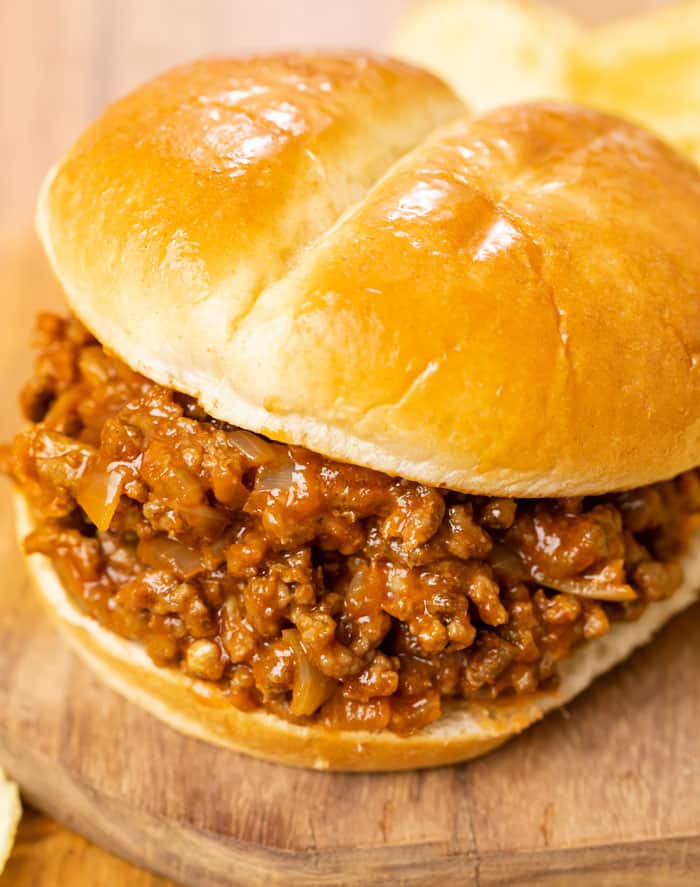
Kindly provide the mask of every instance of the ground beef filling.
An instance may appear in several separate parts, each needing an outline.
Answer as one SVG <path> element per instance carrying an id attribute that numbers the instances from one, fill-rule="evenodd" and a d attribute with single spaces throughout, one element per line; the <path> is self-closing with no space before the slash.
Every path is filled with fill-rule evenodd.
<path id="1" fill-rule="evenodd" d="M 649 487 L 608 496 L 553 500 L 517 500 L 465 495 L 335 462 L 298 447 L 284 446 L 210 418 L 193 400 L 150 382 L 107 354 L 75 319 L 41 315 L 38 326 L 39 352 L 34 374 L 22 393 L 22 407 L 33 424 L 3 453 L 5 468 L 34 505 L 39 525 L 25 542 L 27 551 L 51 557 L 71 594 L 93 618 L 117 634 L 140 641 L 157 664 L 183 669 L 201 689 L 246 710 L 263 707 L 295 722 L 317 722 L 333 729 L 390 729 L 406 735 L 437 719 L 446 699 L 484 699 L 532 693 L 556 681 L 556 664 L 576 646 L 606 633 L 612 621 L 636 619 L 647 605 L 670 596 L 683 580 L 679 561 L 700 514 L 700 479 L 697 470 Z"/>

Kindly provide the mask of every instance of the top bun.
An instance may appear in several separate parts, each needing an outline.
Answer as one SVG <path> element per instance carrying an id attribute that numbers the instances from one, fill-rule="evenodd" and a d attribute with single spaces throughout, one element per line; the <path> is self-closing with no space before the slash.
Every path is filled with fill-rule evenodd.
<path id="1" fill-rule="evenodd" d="M 195 63 L 164 75 L 107 109 L 47 178 L 37 216 L 44 243 L 75 312 L 107 347 L 154 381 L 193 395 L 217 418 L 333 457 L 423 482 L 473 493 L 540 497 L 600 493 L 654 482 L 700 464 L 700 171 L 648 132 L 612 117 L 571 105 L 535 104 L 505 108 L 471 121 L 449 90 L 431 75 L 400 63 L 353 54 L 341 56 L 286 55 Z"/>

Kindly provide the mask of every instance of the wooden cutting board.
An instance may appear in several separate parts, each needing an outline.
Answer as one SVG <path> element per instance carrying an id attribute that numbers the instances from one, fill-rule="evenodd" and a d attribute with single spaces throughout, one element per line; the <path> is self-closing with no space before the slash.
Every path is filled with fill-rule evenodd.
<path id="1" fill-rule="evenodd" d="M 177 735 L 100 684 L 58 637 L 31 590 L 13 536 L 9 489 L 3 489 L 0 513 L 0 567 L 4 579 L 0 599 L 0 762 L 11 771 L 32 803 L 103 847 L 182 883 L 200 885 L 427 884 L 452 876 L 461 884 L 581 884 L 594 874 L 600 884 L 697 884 L 700 871 L 700 709 L 698 705 L 700 607 L 681 616 L 648 647 L 600 682 L 564 712 L 556 714 L 504 748 L 471 764 L 427 772 L 372 775 L 313 773 L 258 762 Z M 26 233 L 6 241 L 0 259 L 13 299 L 0 331 L 0 371 L 5 381 L 0 418 L 8 435 L 17 419 L 11 400 L 29 362 L 23 335 L 38 302 L 54 301 L 57 295 L 32 234 Z"/>

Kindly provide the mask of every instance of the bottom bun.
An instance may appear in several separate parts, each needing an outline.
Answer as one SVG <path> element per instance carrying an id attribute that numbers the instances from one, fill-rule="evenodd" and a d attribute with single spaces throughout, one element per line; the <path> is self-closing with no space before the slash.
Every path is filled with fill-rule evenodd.
<path id="1" fill-rule="evenodd" d="M 608 635 L 585 643 L 559 665 L 560 681 L 556 690 L 520 698 L 489 702 L 444 702 L 442 717 L 413 736 L 401 737 L 389 731 L 331 731 L 319 726 L 299 726 L 266 712 L 242 712 L 222 699 L 206 698 L 202 685 L 175 669 L 156 666 L 138 644 L 111 633 L 81 611 L 68 596 L 49 558 L 34 554 L 27 558 L 36 586 L 59 625 L 79 653 L 106 684 L 180 732 L 214 744 L 271 761 L 308 768 L 354 771 L 381 771 L 422 768 L 460 762 L 493 749 L 580 693 L 597 677 L 624 659 L 633 649 L 648 641 L 665 622 L 696 600 L 700 586 L 700 534 L 683 558 L 684 584 L 670 599 L 650 605 L 636 622 L 614 624 Z M 33 523 L 29 506 L 19 493 L 16 498 L 18 531 L 21 539 L 31 531 Z"/>

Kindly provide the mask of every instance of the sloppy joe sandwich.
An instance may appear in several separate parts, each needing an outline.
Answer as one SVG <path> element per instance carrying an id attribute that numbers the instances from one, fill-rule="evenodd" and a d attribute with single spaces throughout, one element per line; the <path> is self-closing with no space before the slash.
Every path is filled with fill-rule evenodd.
<path id="1" fill-rule="evenodd" d="M 700 367 L 700 172 L 646 130 L 583 107 L 552 103 L 515 105 L 473 118 L 443 83 L 421 69 L 367 55 L 286 55 L 197 62 L 164 74 L 113 105 L 80 138 L 45 181 L 38 207 L 38 229 L 72 313 L 38 318 L 36 370 L 21 394 L 29 424 L 4 455 L 18 492 L 19 527 L 38 589 L 68 635 L 107 682 L 184 732 L 265 758 L 305 766 L 363 770 L 419 767 L 465 760 L 503 742 L 579 692 L 695 599 L 700 579 Z"/>

